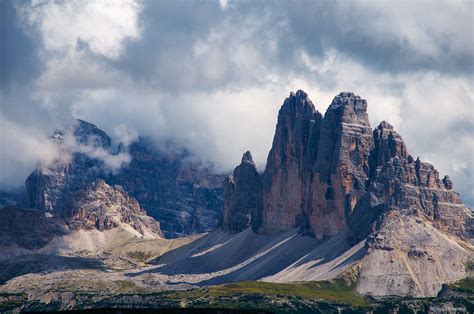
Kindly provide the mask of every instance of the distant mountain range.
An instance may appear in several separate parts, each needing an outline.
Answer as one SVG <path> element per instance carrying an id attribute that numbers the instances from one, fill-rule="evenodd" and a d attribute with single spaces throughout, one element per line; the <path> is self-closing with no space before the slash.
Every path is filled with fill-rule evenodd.
<path id="1" fill-rule="evenodd" d="M 78 119 L 74 134 L 76 142 L 89 148 L 84 152 L 75 152 L 70 160 L 49 166 L 40 165 L 26 180 L 26 184 L 29 201 L 29 206 L 66 219 L 73 215 L 70 206 L 75 194 L 86 189 L 97 179 L 101 179 L 111 185 L 119 185 L 137 201 L 149 215 L 159 221 L 164 235 L 170 238 L 213 230 L 217 226 L 223 202 L 222 195 L 222 184 L 223 176 L 212 174 L 205 166 L 188 161 L 186 152 L 181 153 L 161 152 L 154 148 L 149 139 L 141 137 L 132 143 L 128 149 L 132 161 L 115 173 L 107 171 L 103 161 L 92 156 L 86 151 L 99 150 L 111 155 L 119 153 L 112 150 L 110 136 L 90 123 Z M 58 131 L 51 137 L 61 146 L 64 140 L 64 132 Z"/>
<path id="2" fill-rule="evenodd" d="M 127 147 L 120 146 L 115 151 L 107 134 L 92 124 L 79 119 L 72 135 L 77 144 L 88 149 L 67 152 L 66 133 L 58 130 L 50 139 L 71 156 L 52 165 L 40 165 L 26 179 L 27 197 L 20 201 L 8 194 L 0 195 L 0 260 L 10 266 L 0 270 L 0 293 L 18 293 L 33 290 L 27 303 L 60 299 L 58 295 L 45 297 L 47 291 L 61 282 L 64 274 L 71 276 L 76 291 L 89 291 L 84 282 L 94 282 L 92 285 L 112 280 L 130 282 L 134 289 L 126 292 L 141 294 L 143 292 L 196 288 L 245 280 L 284 283 L 347 279 L 354 294 L 371 297 L 435 297 L 444 285 L 470 276 L 473 255 L 474 221 L 472 212 L 455 192 L 448 176 L 441 177 L 434 166 L 410 155 L 401 135 L 385 120 L 372 130 L 367 114 L 367 101 L 347 91 L 336 96 L 323 116 L 302 90 L 290 94 L 280 109 L 274 138 L 264 173 L 258 172 L 250 152 L 244 152 L 241 163 L 230 176 L 215 174 L 205 165 L 191 161 L 188 154 L 158 151 L 148 138 L 141 137 Z M 118 170 L 110 172 L 97 152 L 114 156 L 126 152 L 132 159 Z M 56 308 L 64 309 L 71 298 L 58 289 L 61 299 Z M 120 287 L 113 285 L 103 297 L 121 293 Z M 27 256 L 28 267 L 11 272 L 13 265 L 21 265 Z M 38 288 L 38 279 L 46 283 Z M 84 263 L 84 257 L 95 263 Z M 53 263 L 51 257 L 62 258 Z"/>

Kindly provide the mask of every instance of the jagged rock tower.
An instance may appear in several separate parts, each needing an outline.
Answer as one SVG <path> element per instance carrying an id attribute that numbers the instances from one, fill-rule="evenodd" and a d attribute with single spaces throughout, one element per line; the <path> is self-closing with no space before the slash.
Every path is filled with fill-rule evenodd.
<path id="1" fill-rule="evenodd" d="M 257 192 L 258 182 L 240 178 L 245 164 L 244 159 L 234 175 L 234 180 L 240 180 L 238 188 L 230 177 L 226 181 L 224 224 L 229 225 L 230 220 L 249 212 L 246 208 L 261 208 L 251 215 L 255 222 L 245 221 L 236 231 L 251 224 L 256 232 L 268 233 L 300 227 L 303 232 L 321 238 L 345 232 L 353 242 L 366 238 L 373 229 L 373 225 L 382 214 L 391 210 L 418 212 L 440 230 L 464 239 L 472 236 L 473 225 L 471 211 L 462 203 L 458 194 L 452 190 L 452 183 L 448 176 L 440 180 L 438 172 L 433 166 L 409 155 L 402 138 L 389 123 L 384 121 L 373 131 L 370 125 L 367 113 L 367 101 L 353 93 L 343 92 L 336 96 L 323 117 L 316 109 L 306 93 L 300 90 L 285 99 L 279 112 L 273 144 L 268 156 L 267 163 L 262 179 L 261 207 L 255 205 L 258 193 L 238 192 L 252 189 Z M 250 172 L 252 178 L 259 178 L 254 166 Z M 250 207 L 245 203 L 251 201 L 244 196 L 251 195 L 252 203 Z M 249 187 L 242 187 L 242 182 L 252 182 Z"/>
<path id="2" fill-rule="evenodd" d="M 358 275 L 357 291 L 363 294 L 377 296 L 395 295 L 402 296 L 435 296 L 441 288 L 441 284 L 458 280 L 466 276 L 465 266 L 473 256 L 473 250 L 466 240 L 473 238 L 474 222 L 471 210 L 463 204 L 458 194 L 452 190 L 453 184 L 447 175 L 441 180 L 438 172 L 432 165 L 411 157 L 401 137 L 388 122 L 383 121 L 373 132 L 367 116 L 367 102 L 355 94 L 344 92 L 336 96 L 323 117 L 316 109 L 303 90 L 289 95 L 280 110 L 273 143 L 262 178 L 262 195 L 258 193 L 259 176 L 254 166 L 248 167 L 244 161 L 236 168 L 233 181 L 229 177 L 226 182 L 224 225 L 236 233 L 251 225 L 257 233 L 271 233 L 299 228 L 300 232 L 322 239 L 334 236 L 345 239 L 346 248 L 362 241 L 357 271 Z M 261 197 L 261 208 L 258 204 L 256 197 Z"/>
<path id="3" fill-rule="evenodd" d="M 224 205 L 223 226 L 233 232 L 239 232 L 252 225 L 253 230 L 257 231 L 261 224 L 262 190 L 261 176 L 257 170 L 251 154 L 248 150 L 243 156 L 241 164 L 235 168 L 233 176 L 226 177 L 224 181 L 224 194 L 225 200 Z"/>

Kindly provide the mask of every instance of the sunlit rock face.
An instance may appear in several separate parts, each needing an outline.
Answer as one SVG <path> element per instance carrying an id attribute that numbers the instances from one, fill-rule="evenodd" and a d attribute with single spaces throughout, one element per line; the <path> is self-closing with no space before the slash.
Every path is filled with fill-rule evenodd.
<path id="1" fill-rule="evenodd" d="M 327 110 L 321 124 L 318 154 L 313 165 L 312 177 L 310 178 L 311 186 L 308 197 L 311 201 L 306 209 L 308 213 L 311 231 L 318 237 L 336 234 L 346 229 L 348 219 L 358 201 L 365 192 L 365 186 L 369 171 L 369 157 L 373 144 L 372 132 L 367 113 L 367 102 L 352 93 L 341 93 L 336 96 Z"/>
<path id="2" fill-rule="evenodd" d="M 336 96 L 323 116 L 318 112 L 306 93 L 299 91 L 290 94 L 280 109 L 273 143 L 263 175 L 261 215 L 252 215 L 260 218 L 256 232 L 269 233 L 300 227 L 303 232 L 320 238 L 346 232 L 351 240 L 356 242 L 365 238 L 374 231 L 376 220 L 386 212 L 393 210 L 416 213 L 422 216 L 440 231 L 465 239 L 473 236 L 473 222 L 471 210 L 462 203 L 459 194 L 453 191 L 453 185 L 449 177 L 439 178 L 439 174 L 433 165 L 421 161 L 410 156 L 402 138 L 388 122 L 384 121 L 372 131 L 368 118 L 366 100 L 352 93 L 343 92 Z M 229 205 L 235 189 L 235 177 L 226 180 L 225 204 Z M 243 225 L 253 224 L 247 219 Z M 223 218 L 228 225 L 228 216 Z M 249 200 L 239 200 L 243 203 Z"/>
<path id="3" fill-rule="evenodd" d="M 92 155 L 90 150 L 114 157 L 122 151 L 111 148 L 111 139 L 107 134 L 90 123 L 79 120 L 74 132 L 74 139 L 77 145 L 87 145 L 87 151 L 65 154 L 69 157 L 47 166 L 41 164 L 26 180 L 29 207 L 39 209 L 57 217 L 70 218 L 74 194 L 85 189 L 99 178 L 111 185 L 120 185 L 130 196 L 134 198 L 147 213 L 161 223 L 161 228 L 165 237 L 173 238 L 190 234 L 209 231 L 217 226 L 221 215 L 223 204 L 222 175 L 214 175 L 209 168 L 189 161 L 188 154 L 165 154 L 153 148 L 153 144 L 148 139 L 139 137 L 127 150 L 131 161 L 123 164 L 121 168 L 111 171 L 103 162 Z M 64 133 L 57 131 L 51 139 L 67 151 Z"/>
<path id="4" fill-rule="evenodd" d="M 438 229 L 444 232 L 458 237 L 462 239 L 467 239 L 473 236 L 473 222 L 471 210 L 462 203 L 459 194 L 446 187 L 445 183 L 439 179 L 438 171 L 431 164 L 422 162 L 418 159 L 414 160 L 411 156 L 404 158 L 395 156 L 377 170 L 378 175 L 371 181 L 366 194 L 358 203 L 351 218 L 350 227 L 351 234 L 355 242 L 365 237 L 376 227 L 372 225 L 379 216 L 385 212 L 392 210 L 403 211 L 409 210 L 421 215 Z"/>
<path id="5" fill-rule="evenodd" d="M 267 165 L 264 175 L 263 206 L 263 218 L 261 232 L 271 232 L 277 230 L 286 230 L 299 226 L 319 237 L 336 234 L 347 228 L 347 220 L 357 202 L 365 192 L 365 182 L 369 174 L 369 157 L 373 144 L 373 137 L 367 114 L 367 102 L 352 93 L 342 93 L 335 97 L 323 118 L 302 90 L 287 97 L 280 111 L 272 148 L 269 154 Z"/>
<path id="6" fill-rule="evenodd" d="M 82 191 L 78 191 L 74 196 L 71 204 L 68 222 L 69 227 L 73 230 L 78 229 L 84 229 L 89 230 L 94 228 L 102 231 L 115 228 L 123 225 L 127 225 L 135 230 L 144 237 L 151 238 L 161 237 L 162 235 L 159 222 L 148 216 L 145 211 L 141 208 L 137 200 L 129 196 L 121 186 L 110 186 L 105 181 L 98 179 L 88 186 Z"/>

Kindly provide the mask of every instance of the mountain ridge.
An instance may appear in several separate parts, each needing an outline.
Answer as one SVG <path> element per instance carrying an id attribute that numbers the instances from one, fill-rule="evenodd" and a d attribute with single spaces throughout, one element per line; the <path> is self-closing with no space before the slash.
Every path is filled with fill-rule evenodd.
<path id="1" fill-rule="evenodd" d="M 458 193 L 454 192 L 452 183 L 447 175 L 442 180 L 434 166 L 410 155 L 402 138 L 387 121 L 383 121 L 372 131 L 368 118 L 366 100 L 350 92 L 342 92 L 335 97 L 323 116 L 318 112 L 306 93 L 300 90 L 289 95 L 280 108 L 275 134 L 265 170 L 261 175 L 263 186 L 261 197 L 252 203 L 264 204 L 246 212 L 249 217 L 245 224 L 260 234 L 272 234 L 298 228 L 301 234 L 308 234 L 320 239 L 344 236 L 353 246 L 365 241 L 366 254 L 359 258 L 359 280 L 357 288 L 360 293 L 376 296 L 390 295 L 433 296 L 441 289 L 441 283 L 459 280 L 466 276 L 464 265 L 473 258 L 471 246 L 466 242 L 474 237 L 474 220 L 471 210 L 463 204 Z M 307 280 L 311 277 L 312 260 L 300 267 L 290 266 L 292 276 L 275 274 L 272 278 L 279 278 Z M 224 215 L 229 221 L 241 214 L 230 206 L 224 206 Z M 234 177 L 226 180 L 239 180 L 243 162 L 234 170 Z M 225 193 L 225 204 L 232 203 L 237 192 Z M 246 184 L 254 185 L 261 177 L 254 180 Z M 245 204 L 249 200 L 244 197 L 239 204 Z M 256 196 L 251 193 L 245 193 L 248 198 Z M 258 226 L 251 220 L 255 217 Z"/>
<path id="2" fill-rule="evenodd" d="M 193 165 L 185 159 L 185 155 L 168 156 L 152 148 L 152 144 L 147 138 L 139 137 L 126 148 L 131 161 L 116 171 L 109 171 L 104 161 L 95 157 L 94 150 L 101 151 L 100 156 L 107 154 L 113 157 L 123 152 L 114 153 L 111 147 L 111 138 L 103 131 L 89 122 L 78 120 L 78 124 L 74 130 L 73 137 L 79 145 L 85 145 L 86 149 L 76 152 L 70 153 L 67 146 L 63 149 L 72 156 L 66 161 L 59 161 L 51 165 L 39 165 L 25 181 L 28 195 L 28 206 L 61 216 L 67 215 L 67 207 L 71 204 L 74 192 L 84 189 L 99 178 L 111 185 L 120 185 L 133 197 L 137 199 L 146 212 L 160 222 L 162 231 L 166 237 L 174 237 L 212 230 L 218 223 L 223 200 L 221 183 L 223 176 L 211 174 L 208 168 Z M 61 149 L 65 138 L 63 131 L 58 131 L 51 137 Z"/>

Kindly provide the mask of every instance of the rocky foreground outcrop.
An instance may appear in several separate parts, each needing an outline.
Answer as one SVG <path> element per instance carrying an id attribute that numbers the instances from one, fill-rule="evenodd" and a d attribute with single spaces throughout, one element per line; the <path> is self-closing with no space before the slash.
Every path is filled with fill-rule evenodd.
<path id="1" fill-rule="evenodd" d="M 146 213 L 160 222 L 163 235 L 170 238 L 212 230 L 218 223 L 223 204 L 222 176 L 211 174 L 209 169 L 188 161 L 188 154 L 165 154 L 155 149 L 149 139 L 140 137 L 128 147 L 128 156 L 130 161 L 114 172 L 110 171 L 101 156 L 115 157 L 124 150 L 121 146 L 118 153 L 111 146 L 111 139 L 107 134 L 90 123 L 78 119 L 72 138 L 61 131 L 57 131 L 52 138 L 64 151 L 65 158 L 51 165 L 40 165 L 26 180 L 29 207 L 39 209 L 52 215 L 67 218 L 71 215 L 74 194 L 78 191 L 84 190 L 99 178 L 113 186 L 118 184 L 139 203 Z M 70 141 L 74 141 L 75 152 L 70 153 L 69 149 Z"/>
<path id="2" fill-rule="evenodd" d="M 410 155 L 402 138 L 388 122 L 384 121 L 372 131 L 368 118 L 366 100 L 352 93 L 344 92 L 336 96 L 323 117 L 316 109 L 306 93 L 299 91 L 289 95 L 280 110 L 273 143 L 262 178 L 262 212 L 251 216 L 261 217 L 257 224 L 247 221 L 259 234 L 267 234 L 299 228 L 301 233 L 312 235 L 319 239 L 344 236 L 352 246 L 365 241 L 366 254 L 359 261 L 360 278 L 357 289 L 362 293 L 376 296 L 387 295 L 433 296 L 441 289 L 442 282 L 451 282 L 466 277 L 465 264 L 474 258 L 473 249 L 467 242 L 474 237 L 474 219 L 471 211 L 461 200 L 448 176 L 442 179 L 434 166 Z M 291 276 L 300 280 L 311 278 L 310 269 L 303 265 L 290 272 Z M 224 217 L 231 217 L 240 210 L 227 205 L 224 209 Z M 230 204 L 234 193 L 225 193 L 225 204 Z M 239 200 L 243 205 L 247 200 Z"/>

